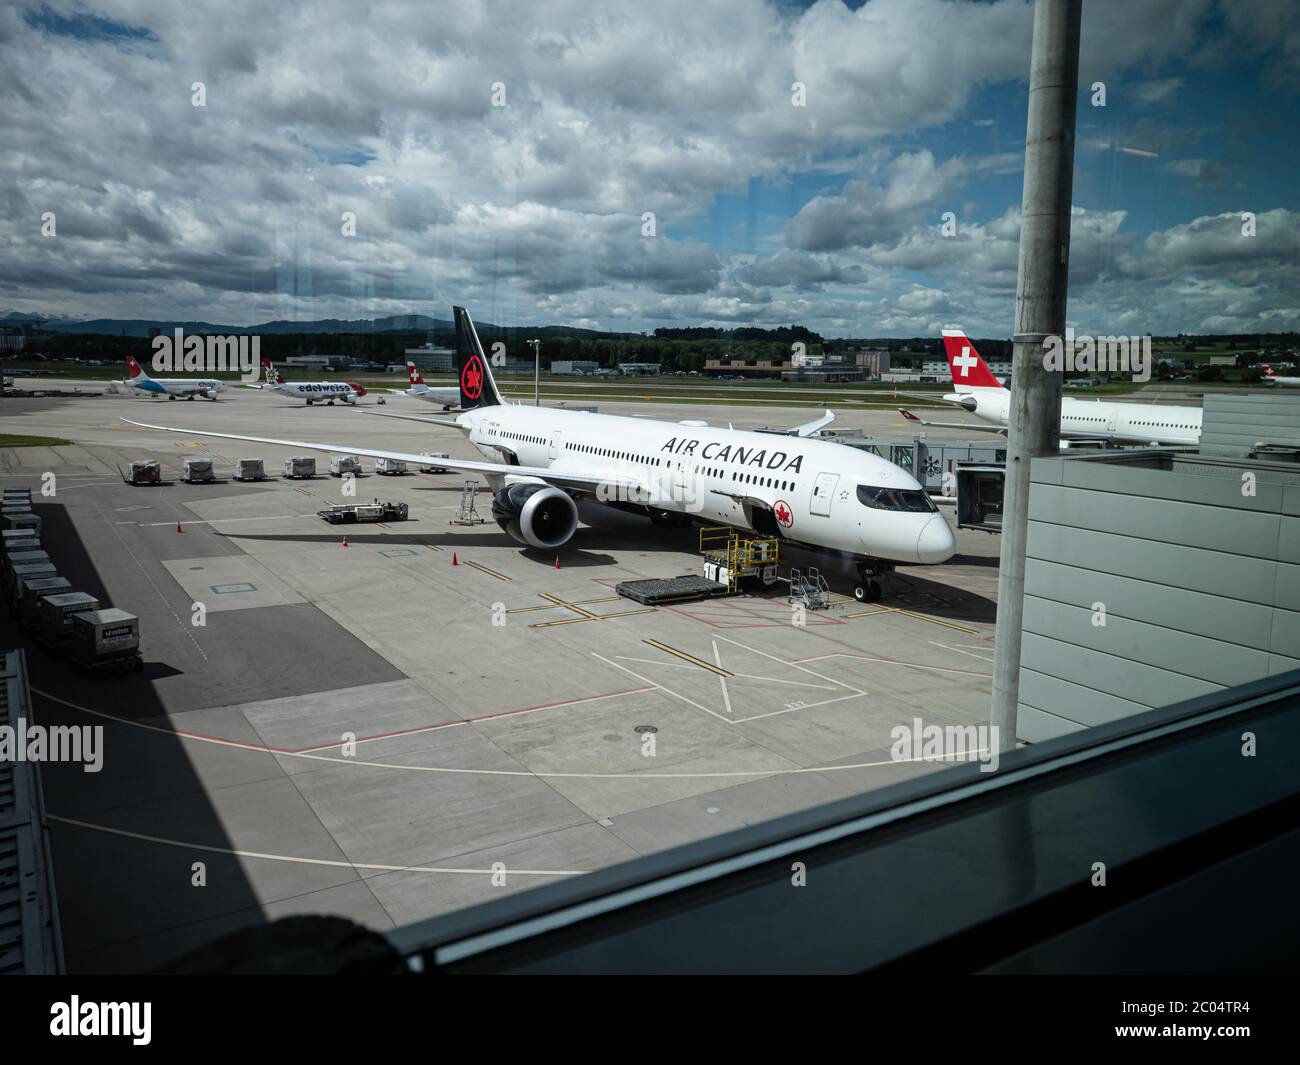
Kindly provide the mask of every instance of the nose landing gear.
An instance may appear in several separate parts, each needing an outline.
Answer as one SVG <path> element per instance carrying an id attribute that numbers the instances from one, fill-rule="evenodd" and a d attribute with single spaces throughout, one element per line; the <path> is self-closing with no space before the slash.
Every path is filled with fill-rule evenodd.
<path id="1" fill-rule="evenodd" d="M 895 569 L 893 563 L 875 559 L 866 559 L 857 563 L 859 579 L 853 589 L 853 598 L 859 602 L 872 602 L 881 599 L 884 593 L 884 578 Z"/>

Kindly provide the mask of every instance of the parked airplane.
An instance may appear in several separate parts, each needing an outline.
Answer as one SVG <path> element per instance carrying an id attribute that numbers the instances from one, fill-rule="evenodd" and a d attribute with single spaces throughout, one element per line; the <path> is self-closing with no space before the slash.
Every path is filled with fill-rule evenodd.
<path id="1" fill-rule="evenodd" d="M 487 461 L 439 459 L 447 469 L 485 476 L 495 493 L 491 511 L 500 526 L 519 542 L 537 549 L 556 549 L 573 537 L 578 525 L 577 497 L 645 515 L 657 523 L 695 520 L 752 530 L 818 551 L 854 558 L 862 581 L 853 589 L 856 599 L 877 599 L 883 591 L 879 578 L 900 563 L 940 564 L 952 556 L 956 547 L 952 530 L 919 483 L 906 472 L 878 456 L 809 435 L 832 418 L 829 414 L 795 428 L 790 436 L 709 427 L 704 421 L 673 422 L 507 403 L 502 400 L 468 311 L 455 307 L 461 413 L 453 420 Z M 313 443 L 132 423 L 145 428 L 303 449 L 393 459 L 415 464 L 427 461 L 422 455 L 329 443 Z"/>
<path id="2" fill-rule="evenodd" d="M 1063 441 L 1092 440 L 1155 445 L 1196 445 L 1200 438 L 1202 410 L 1198 407 L 1090 401 L 1065 397 L 1062 401 L 1060 435 Z M 899 410 L 905 419 L 926 426 L 1006 433 L 1009 421 L 1010 391 L 996 379 L 969 339 L 959 330 L 943 330 L 944 345 L 955 392 L 941 396 L 944 401 L 955 404 L 991 425 L 929 421 L 904 408 Z"/>
<path id="3" fill-rule="evenodd" d="M 129 384 L 137 390 L 155 396 L 167 396 L 171 401 L 179 397 L 192 401 L 196 395 L 215 401 L 217 394 L 226 390 L 225 382 L 215 379 L 182 378 L 152 379 L 131 355 L 126 355 L 126 361 L 129 373 Z"/>
<path id="4" fill-rule="evenodd" d="M 413 396 L 431 402 L 441 404 L 445 411 L 460 404 L 460 390 L 457 386 L 439 387 L 431 387 L 426 384 L 418 367 L 412 362 L 407 362 L 407 368 L 411 387 L 405 390 L 388 388 L 389 392 L 399 395 Z"/>
<path id="5" fill-rule="evenodd" d="M 1300 387 L 1300 377 L 1286 376 L 1278 376 L 1271 366 L 1265 365 L 1262 370 L 1262 384 L 1271 387 Z"/>
<path id="6" fill-rule="evenodd" d="M 263 357 L 262 364 L 265 380 L 263 384 L 248 384 L 247 387 L 273 390 L 292 397 L 305 399 L 307 406 L 320 402 L 333 405 L 336 399 L 346 404 L 355 404 L 358 397 L 366 395 L 366 391 L 359 383 L 346 381 L 324 382 L 289 382 L 275 369 L 269 359 Z"/>

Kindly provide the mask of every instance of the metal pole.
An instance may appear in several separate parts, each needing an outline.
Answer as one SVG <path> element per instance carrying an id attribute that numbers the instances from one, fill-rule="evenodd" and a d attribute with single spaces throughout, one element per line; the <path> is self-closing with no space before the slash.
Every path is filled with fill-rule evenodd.
<path id="1" fill-rule="evenodd" d="M 535 357 L 535 405 L 540 407 L 540 340 L 535 339 L 529 342 L 534 347 Z"/>
<path id="2" fill-rule="evenodd" d="M 1082 0 L 1036 0 L 1032 45 L 1010 410 L 998 587 L 997 629 L 992 690 L 992 718 L 1002 750 L 1015 746 L 1023 616 L 1031 458 L 1057 454 L 1059 450 L 1062 373 L 1046 371 L 1043 360 L 1043 339 L 1050 335 L 1063 336 L 1065 327 Z"/>

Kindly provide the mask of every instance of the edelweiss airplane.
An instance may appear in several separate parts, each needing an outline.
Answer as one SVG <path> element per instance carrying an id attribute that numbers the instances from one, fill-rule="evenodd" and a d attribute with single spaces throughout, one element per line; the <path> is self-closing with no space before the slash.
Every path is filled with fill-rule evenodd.
<path id="1" fill-rule="evenodd" d="M 460 389 L 454 386 L 444 387 L 430 387 L 424 381 L 418 367 L 412 362 L 408 362 L 407 367 L 410 383 L 409 389 L 388 389 L 392 394 L 411 396 L 442 405 L 444 411 L 460 404 Z"/>
<path id="2" fill-rule="evenodd" d="M 1264 366 L 1262 370 L 1262 384 L 1272 387 L 1300 387 L 1300 377 L 1284 376 L 1278 376 L 1271 366 Z"/>
<path id="3" fill-rule="evenodd" d="M 182 378 L 164 379 L 152 379 L 131 355 L 126 355 L 126 361 L 129 373 L 129 382 L 136 390 L 155 396 L 167 396 L 171 401 L 179 397 L 192 401 L 196 395 L 215 401 L 217 394 L 226 390 L 225 382 L 215 379 Z"/>
<path id="4" fill-rule="evenodd" d="M 453 420 L 487 461 L 439 460 L 448 469 L 485 476 L 495 493 L 491 511 L 500 526 L 522 545 L 552 550 L 571 539 L 579 523 L 575 498 L 588 498 L 619 509 L 644 514 L 657 523 L 690 520 L 729 525 L 856 560 L 862 580 L 853 590 L 857 599 L 875 599 L 883 593 L 879 577 L 899 564 L 940 564 L 951 557 L 956 547 L 952 530 L 917 481 L 900 468 L 875 455 L 809 436 L 833 417 L 830 413 L 797 428 L 791 436 L 710 427 L 703 421 L 674 422 L 506 403 L 501 399 L 470 316 L 464 308 L 455 307 L 461 413 Z M 304 449 L 401 460 L 415 465 L 428 460 L 420 454 L 165 427 L 129 422 L 144 428 Z"/>
<path id="5" fill-rule="evenodd" d="M 358 397 L 366 395 L 366 391 L 359 383 L 342 381 L 334 382 L 289 382 L 275 369 L 269 359 L 263 358 L 262 363 L 265 379 L 264 384 L 249 384 L 245 387 L 268 389 L 298 398 L 304 398 L 308 407 L 319 401 L 332 406 L 336 399 L 346 404 L 355 404 Z"/>
<path id="6" fill-rule="evenodd" d="M 1062 440 L 1100 440 L 1121 443 L 1161 445 L 1196 445 L 1200 438 L 1202 410 L 1196 407 L 1090 401 L 1066 397 L 1062 399 L 1060 435 Z M 905 409 L 899 409 L 905 419 L 926 426 L 1006 433 L 1009 420 L 1010 392 L 993 374 L 962 331 L 945 329 L 942 336 L 955 392 L 940 397 L 945 401 L 959 406 L 991 425 L 928 421 Z"/>

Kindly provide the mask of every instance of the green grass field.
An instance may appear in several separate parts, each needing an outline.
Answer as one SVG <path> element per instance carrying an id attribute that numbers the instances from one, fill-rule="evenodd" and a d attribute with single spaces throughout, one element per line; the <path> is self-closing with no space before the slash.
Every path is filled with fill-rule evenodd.
<path id="1" fill-rule="evenodd" d="M 7 434 L 0 433 L 0 447 L 16 447 L 61 446 L 71 445 L 71 441 L 61 438 Z"/>

